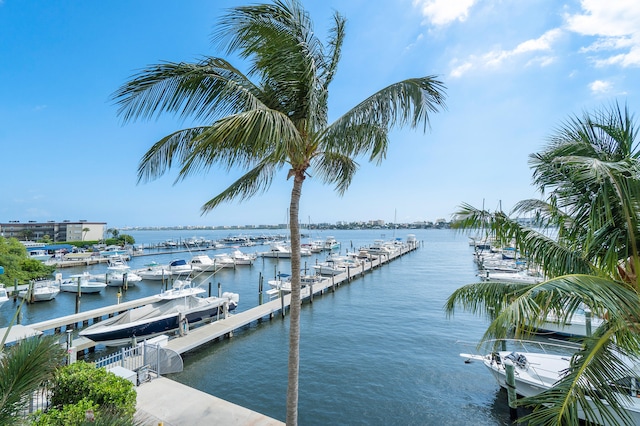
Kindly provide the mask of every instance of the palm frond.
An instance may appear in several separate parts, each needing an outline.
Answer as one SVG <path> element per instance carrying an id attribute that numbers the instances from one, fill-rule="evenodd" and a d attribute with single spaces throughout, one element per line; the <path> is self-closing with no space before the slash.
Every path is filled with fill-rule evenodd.
<path id="1" fill-rule="evenodd" d="M 218 195 L 203 205 L 202 210 L 202 214 L 207 213 L 222 203 L 237 199 L 241 201 L 246 199 L 258 193 L 266 191 L 269 187 L 272 181 L 275 170 L 275 164 L 267 158 L 246 173 Z"/>
<path id="2" fill-rule="evenodd" d="M 118 89 L 112 96 L 119 108 L 118 113 L 126 123 L 138 118 L 147 119 L 160 116 L 164 112 L 175 113 L 184 118 L 191 117 L 205 121 L 212 121 L 225 115 L 256 108 L 263 107 L 258 97 L 260 92 L 247 77 L 222 58 L 208 57 L 196 63 L 177 63 L 167 62 L 151 66 L 134 75 L 130 81 Z"/>
<path id="3" fill-rule="evenodd" d="M 336 185 L 336 190 L 341 196 L 345 193 L 349 186 L 358 168 L 358 164 L 351 158 L 347 156 L 332 152 L 322 152 L 314 157 L 312 163 L 312 168 L 317 172 L 317 176 L 325 183 Z"/>
<path id="4" fill-rule="evenodd" d="M 209 170 L 214 165 L 218 164 L 229 170 L 236 167 L 249 168 L 265 158 L 269 158 L 276 164 L 282 166 L 287 160 L 292 162 L 299 158 L 304 157 L 304 150 L 305 146 L 296 128 L 288 117 L 277 111 L 268 109 L 257 109 L 232 115 L 219 120 L 195 137 L 189 147 L 191 152 L 183 159 L 179 177 L 183 178 L 191 174 Z"/>
<path id="5" fill-rule="evenodd" d="M 327 129 L 326 142 L 327 149 L 338 150 L 349 155 L 360 155 L 366 153 L 370 156 L 371 161 L 382 161 L 386 152 L 386 146 L 380 146 L 380 128 L 388 130 L 396 126 L 407 125 L 414 128 L 421 124 L 425 132 L 429 125 L 429 114 L 445 108 L 444 91 L 444 84 L 431 76 L 426 77 L 409 79 L 391 85 L 377 92 L 350 110 L 337 120 Z M 353 133 L 353 126 L 361 132 L 362 137 L 340 140 L 339 135 Z"/>
<path id="6" fill-rule="evenodd" d="M 26 339 L 4 351 L 0 361 L 0 424 L 12 424 L 12 420 L 22 408 L 26 398 L 49 378 L 53 375 L 55 368 L 59 366 L 62 360 L 64 353 L 54 336 L 42 336 L 42 337 Z"/>

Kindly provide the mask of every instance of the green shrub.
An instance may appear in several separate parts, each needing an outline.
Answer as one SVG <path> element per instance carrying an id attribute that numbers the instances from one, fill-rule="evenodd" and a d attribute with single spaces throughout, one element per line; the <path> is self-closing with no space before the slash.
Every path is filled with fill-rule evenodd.
<path id="1" fill-rule="evenodd" d="M 59 408 L 69 404 L 77 404 L 85 398 L 98 406 L 98 412 L 108 412 L 122 418 L 131 419 L 135 413 L 136 393 L 134 386 L 131 382 L 114 374 L 109 372 L 103 368 L 97 368 L 92 364 L 78 362 L 61 368 L 56 373 L 51 387 L 52 394 L 51 401 L 52 407 Z"/>
<path id="2" fill-rule="evenodd" d="M 85 398 L 84 398 L 74 404 L 67 404 L 60 408 L 53 408 L 44 413 L 41 410 L 34 414 L 32 424 L 34 426 L 57 426 L 80 425 L 85 424 L 87 410 L 92 410 L 94 413 L 98 411 L 98 405 Z"/>

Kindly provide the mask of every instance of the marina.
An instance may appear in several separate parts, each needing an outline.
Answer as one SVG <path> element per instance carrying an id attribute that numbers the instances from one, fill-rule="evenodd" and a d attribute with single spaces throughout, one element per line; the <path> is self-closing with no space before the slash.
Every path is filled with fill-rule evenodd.
<path id="1" fill-rule="evenodd" d="M 484 371 L 465 365 L 457 355 L 476 345 L 486 326 L 485 320 L 462 313 L 448 320 L 442 310 L 445 298 L 457 287 L 478 280 L 465 237 L 449 230 L 411 230 L 400 234 L 415 233 L 420 244 L 419 249 L 359 276 L 348 285 L 340 285 L 335 293 L 329 288 L 312 303 L 305 301 L 302 311 L 300 407 L 301 424 L 332 424 L 348 417 L 348 424 L 469 424 L 509 424 L 506 399 L 493 379 Z M 182 343 L 185 370 L 165 377 L 255 412 L 283 421 L 286 389 L 288 321 L 280 316 L 279 300 L 270 301 L 264 292 L 263 306 L 274 309 L 272 320 L 268 314 L 234 330 L 231 338 L 226 338 L 225 329 L 213 330 L 225 323 L 211 323 L 208 335 L 219 334 L 223 337 L 188 351 L 190 339 L 198 340 L 200 332 L 197 328 L 181 339 Z M 258 258 L 251 267 L 221 270 L 213 276 L 202 277 L 200 281 L 205 289 L 232 291 L 241 294 L 240 305 L 231 319 L 251 316 L 259 305 L 259 275 L 266 280 L 288 270 L 288 260 Z M 380 231 L 356 231 L 332 231 L 344 250 L 355 251 L 382 236 Z M 81 311 L 87 312 L 116 302 L 118 289 L 107 287 L 101 295 L 82 295 Z M 145 281 L 121 295 L 121 304 L 158 294 L 162 283 Z M 31 324 L 50 320 L 53 316 L 44 304 L 32 304 L 25 309 L 21 323 Z M 74 311 L 74 294 L 60 294 L 52 303 L 59 318 Z M 176 233 L 147 231 L 134 234 L 137 242 L 163 241 Z M 326 254 L 302 259 L 309 274 L 314 263 L 324 261 Z M 134 256 L 129 264 L 137 270 L 151 259 Z M 0 321 L 12 314 L 10 302 L 0 312 Z M 105 348 L 96 347 L 95 358 L 106 354 Z M 259 246 L 240 249 L 248 252 L 265 250 Z M 160 264 L 168 263 L 173 256 L 155 259 Z M 392 239 L 388 230 L 385 239 Z"/>

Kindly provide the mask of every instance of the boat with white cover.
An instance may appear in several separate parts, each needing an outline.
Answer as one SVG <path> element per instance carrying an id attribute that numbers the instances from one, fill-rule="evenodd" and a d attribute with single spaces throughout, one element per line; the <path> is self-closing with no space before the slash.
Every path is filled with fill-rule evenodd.
<path id="1" fill-rule="evenodd" d="M 477 360 L 482 361 L 486 368 L 490 371 L 501 387 L 507 389 L 505 365 L 509 364 L 514 366 L 515 391 L 518 395 L 526 397 L 534 396 L 546 390 L 553 388 L 565 375 L 570 365 L 572 353 L 578 349 L 572 346 L 548 343 L 518 341 L 519 349 L 513 350 L 498 351 L 485 355 L 459 354 L 467 360 Z M 610 384 L 621 392 L 618 398 L 619 403 L 625 410 L 632 420 L 632 424 L 640 424 L 640 395 L 637 384 L 640 384 L 640 365 L 627 358 L 620 356 L 620 360 L 633 369 L 634 377 L 621 377 L 614 383 Z M 577 415 L 585 421 L 585 413 L 580 407 Z M 621 422 L 611 423 L 603 422 L 607 425 L 624 424 Z M 620 418 L 612 412 L 612 416 Z"/>
<path id="2" fill-rule="evenodd" d="M 121 314 L 94 324 L 83 330 L 79 334 L 96 342 L 109 346 L 116 346 L 129 343 L 134 337 L 146 339 L 173 330 L 178 330 L 182 333 L 187 332 L 189 327 L 208 320 L 212 320 L 235 309 L 239 301 L 239 294 L 224 292 L 221 297 L 198 297 L 192 294 L 174 292 L 170 295 L 161 296 L 159 301 L 129 310 Z"/>

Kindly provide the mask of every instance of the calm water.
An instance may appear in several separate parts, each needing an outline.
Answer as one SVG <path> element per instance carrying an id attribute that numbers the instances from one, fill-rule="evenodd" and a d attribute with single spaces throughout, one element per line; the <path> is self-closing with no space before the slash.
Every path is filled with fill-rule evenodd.
<path id="1" fill-rule="evenodd" d="M 506 396 L 481 364 L 464 364 L 458 353 L 471 351 L 488 324 L 483 319 L 461 312 L 448 319 L 442 309 L 446 299 L 457 287 L 476 281 L 472 252 L 464 235 L 448 230 L 397 230 L 394 236 L 403 238 L 413 232 L 422 243 L 422 248 L 337 289 L 303 305 L 301 317 L 301 364 L 299 398 L 299 424 L 304 425 L 500 425 L 509 423 Z M 282 421 L 285 417 L 288 339 L 288 320 L 278 318 L 237 331 L 232 339 L 215 343 L 186 355 L 184 371 L 169 378 Z M 239 311 L 258 305 L 259 272 L 269 279 L 278 271 L 288 272 L 288 261 L 260 260 L 253 267 L 225 270 L 213 277 L 200 277 L 205 286 L 210 282 L 215 294 L 219 282 L 224 290 L 240 293 Z M 75 295 L 62 293 L 53 301 L 25 307 L 22 323 L 26 324 L 75 312 Z M 195 236 L 214 239 L 229 235 L 229 231 L 130 231 L 138 243 L 157 243 L 170 238 L 177 240 Z M 342 243 L 342 250 L 367 245 L 383 235 L 379 231 L 333 231 L 311 236 L 315 239 L 333 235 Z M 82 295 L 81 311 L 116 302 L 117 289 L 108 287 L 101 295 Z M 124 301 L 158 293 L 160 283 L 143 283 L 123 294 Z M 130 263 L 135 269 L 152 260 L 162 263 L 174 258 L 191 258 L 189 253 L 134 258 Z M 0 326 L 5 326 L 15 310 L 9 302 L 0 309 Z M 93 274 L 105 271 L 104 264 L 89 269 Z M 243 251 L 263 251 L 266 247 L 256 246 Z M 315 262 L 313 258 L 302 258 L 309 266 Z M 79 271 L 64 269 L 64 276 Z M 392 232 L 386 232 L 385 239 L 393 238 Z"/>

